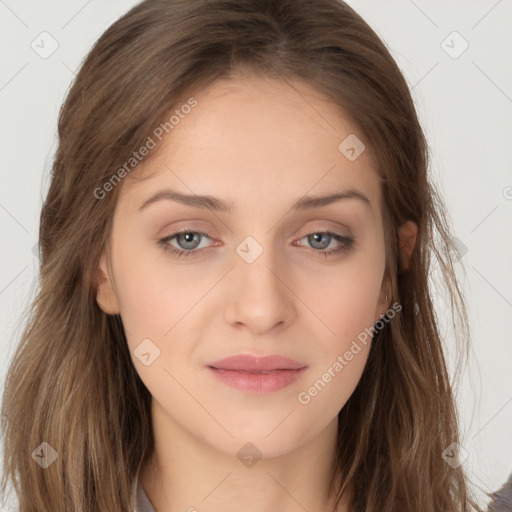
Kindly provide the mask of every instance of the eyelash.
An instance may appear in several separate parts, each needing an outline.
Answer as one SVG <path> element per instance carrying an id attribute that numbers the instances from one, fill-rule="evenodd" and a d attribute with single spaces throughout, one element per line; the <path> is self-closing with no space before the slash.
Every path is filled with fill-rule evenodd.
<path id="1" fill-rule="evenodd" d="M 211 240 L 211 237 L 206 233 L 201 231 L 195 230 L 182 229 L 158 241 L 158 244 L 163 248 L 164 252 L 169 253 L 173 256 L 179 258 L 182 256 L 188 257 L 201 252 L 201 250 L 194 250 L 190 251 L 178 249 L 169 245 L 169 241 L 171 240 L 180 234 L 198 234 Z M 332 250 L 320 250 L 310 249 L 310 251 L 316 255 L 324 255 L 325 258 L 348 252 L 352 249 L 354 242 L 353 238 L 342 236 L 329 231 L 315 231 L 301 238 L 303 238 L 313 234 L 320 234 L 329 235 L 337 241 L 343 243 L 336 249 Z"/>

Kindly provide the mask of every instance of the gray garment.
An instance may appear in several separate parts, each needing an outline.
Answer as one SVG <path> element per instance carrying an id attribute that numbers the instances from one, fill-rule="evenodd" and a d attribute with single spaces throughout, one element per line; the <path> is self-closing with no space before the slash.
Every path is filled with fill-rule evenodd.
<path id="1" fill-rule="evenodd" d="M 497 491 L 491 494 L 492 500 L 488 506 L 488 512 L 508 512 L 512 511 L 512 472 L 508 478 L 507 482 Z"/>
<path id="2" fill-rule="evenodd" d="M 137 479 L 136 488 L 136 508 L 134 512 L 156 512 L 147 495 L 146 494 L 139 481 Z"/>
<path id="3" fill-rule="evenodd" d="M 134 512 L 156 512 L 147 495 L 146 494 L 139 481 L 137 479 L 136 488 L 136 508 Z"/>

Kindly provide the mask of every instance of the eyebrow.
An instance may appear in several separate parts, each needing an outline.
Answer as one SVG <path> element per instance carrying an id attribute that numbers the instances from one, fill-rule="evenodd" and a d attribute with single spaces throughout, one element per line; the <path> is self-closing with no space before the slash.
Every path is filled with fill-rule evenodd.
<path id="1" fill-rule="evenodd" d="M 192 195 L 184 194 L 174 190 L 169 189 L 165 189 L 157 192 L 150 197 L 139 207 L 139 211 L 143 210 L 153 203 L 162 200 L 168 200 L 189 206 L 223 212 L 230 213 L 232 210 L 233 203 L 227 203 L 217 198 L 207 195 Z M 296 210 L 308 210 L 323 207 L 338 201 L 348 199 L 356 199 L 361 201 L 367 206 L 371 208 L 371 202 L 364 194 L 355 189 L 351 188 L 337 193 L 312 196 L 304 196 L 296 200 L 292 205 L 291 209 Z"/>

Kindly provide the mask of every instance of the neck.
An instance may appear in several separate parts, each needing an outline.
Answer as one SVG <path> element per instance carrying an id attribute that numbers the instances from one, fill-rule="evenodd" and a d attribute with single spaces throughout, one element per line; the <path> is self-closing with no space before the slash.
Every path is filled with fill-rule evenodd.
<path id="1" fill-rule="evenodd" d="M 289 452 L 270 457 L 258 453 L 254 445 L 247 445 L 240 455 L 227 453 L 196 438 L 169 419 L 159 407 L 153 405 L 153 425 L 155 437 L 155 451 L 146 465 L 140 470 L 139 481 L 157 512 L 167 512 L 177 510 L 193 512 L 205 510 L 209 512 L 225 512 L 227 502 L 230 509 L 257 512 L 276 510 L 283 512 L 295 512 L 300 509 L 312 512 L 348 512 L 347 497 L 343 498 L 334 510 L 334 498 L 329 487 L 333 457 L 336 452 L 337 418 L 316 436 Z M 240 441 L 235 445 L 241 447 L 247 443 Z"/>

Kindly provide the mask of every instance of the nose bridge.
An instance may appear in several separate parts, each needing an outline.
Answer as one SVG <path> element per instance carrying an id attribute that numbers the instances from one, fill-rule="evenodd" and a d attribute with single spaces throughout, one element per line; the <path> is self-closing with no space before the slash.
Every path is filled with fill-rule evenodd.
<path id="1" fill-rule="evenodd" d="M 278 295 L 282 294 L 283 285 L 282 280 L 283 278 L 279 275 L 282 271 L 279 262 L 284 260 L 278 254 L 280 248 L 274 247 L 274 242 L 271 235 L 267 233 L 265 236 L 259 235 L 257 240 L 255 236 L 250 235 L 243 239 L 236 248 L 238 259 L 236 265 L 236 271 L 237 277 L 243 284 L 251 289 L 253 294 L 257 294 L 262 293 L 267 294 Z"/>
<path id="2" fill-rule="evenodd" d="M 235 248 L 236 253 L 235 266 L 232 278 L 232 292 L 228 304 L 226 315 L 229 323 L 242 323 L 252 330 L 262 332 L 271 328 L 277 324 L 289 322 L 294 311 L 293 296 L 286 285 L 286 264 L 284 259 L 280 257 L 278 248 L 274 248 L 272 232 L 257 237 L 250 235 L 243 239 Z"/>

